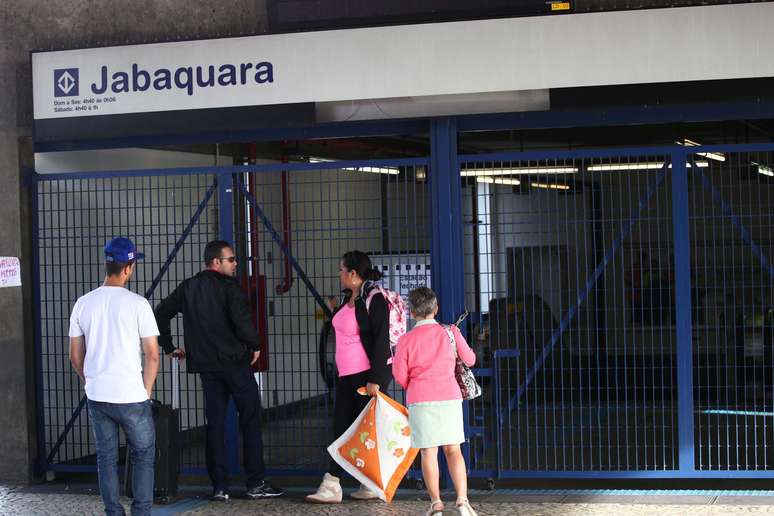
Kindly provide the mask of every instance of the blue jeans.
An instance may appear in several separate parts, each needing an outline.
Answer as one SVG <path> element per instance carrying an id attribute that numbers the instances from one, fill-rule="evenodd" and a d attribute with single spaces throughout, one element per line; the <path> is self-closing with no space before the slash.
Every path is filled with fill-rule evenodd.
<path id="1" fill-rule="evenodd" d="M 132 516 L 150 516 L 153 499 L 155 450 L 155 429 L 150 400 L 139 403 L 118 404 L 88 400 L 88 409 L 96 445 L 99 485 L 107 516 L 125 516 L 125 511 L 119 500 L 118 456 L 119 446 L 119 426 L 124 430 L 131 455 L 133 469 L 132 486 L 134 497 L 131 509 Z"/>

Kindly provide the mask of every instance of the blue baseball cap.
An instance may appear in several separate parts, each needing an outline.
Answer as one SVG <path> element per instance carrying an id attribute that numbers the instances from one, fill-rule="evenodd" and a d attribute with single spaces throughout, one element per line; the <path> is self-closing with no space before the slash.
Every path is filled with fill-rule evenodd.
<path id="1" fill-rule="evenodd" d="M 137 251 L 135 245 L 130 239 L 123 237 L 118 237 L 109 241 L 104 247 L 105 259 L 108 262 L 112 262 L 124 264 L 143 259 L 145 255 Z"/>

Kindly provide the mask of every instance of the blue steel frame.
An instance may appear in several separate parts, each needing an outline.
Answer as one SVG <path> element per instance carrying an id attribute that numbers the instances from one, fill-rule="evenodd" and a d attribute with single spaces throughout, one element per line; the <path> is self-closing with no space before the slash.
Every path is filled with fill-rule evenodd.
<path id="1" fill-rule="evenodd" d="M 430 130 L 432 143 L 431 162 L 431 209 L 434 215 L 449 219 L 450 225 L 432 231 L 432 248 L 434 277 L 449 279 L 449 283 L 433 280 L 438 287 L 444 319 L 452 320 L 455 313 L 462 310 L 462 261 L 452 259 L 447 262 L 440 257 L 461 256 L 461 221 L 459 205 L 459 182 L 454 170 L 454 162 L 514 159 L 539 160 L 648 154 L 671 154 L 673 163 L 673 200 L 675 243 L 675 265 L 679 280 L 675 291 L 678 316 L 678 363 L 680 446 L 680 470 L 656 471 L 497 471 L 498 476 L 516 478 L 719 478 L 774 478 L 774 471 L 696 471 L 693 466 L 693 423 L 691 330 L 690 253 L 687 213 L 687 156 L 700 150 L 679 147 L 633 148 L 597 151 L 535 152 L 464 156 L 457 156 L 456 139 L 459 131 L 606 125 L 774 117 L 774 103 L 716 103 L 711 105 L 646 108 L 613 108 L 609 110 L 473 116 L 426 120 L 325 124 L 314 127 L 252 131 L 228 134 L 220 133 L 178 135 L 161 138 L 142 137 L 92 141 L 36 144 L 35 151 L 76 150 L 200 142 L 251 141 L 418 133 Z M 215 173 L 221 179 L 238 172 L 257 171 L 281 171 L 287 169 L 286 165 L 247 166 L 111 171 L 34 176 L 32 188 L 33 220 L 32 224 L 35 333 L 37 360 L 38 469 L 43 470 L 79 472 L 95 470 L 93 466 L 47 464 L 42 454 L 45 448 L 42 390 L 42 352 L 40 330 L 37 182 L 41 180 Z M 753 152 L 774 150 L 771 144 L 748 144 L 701 147 L 702 152 Z M 232 236 L 230 211 L 221 221 L 221 237 Z M 322 169 L 330 165 L 310 164 L 293 168 Z M 756 250 L 770 274 L 774 274 L 771 264 Z M 219 198 L 224 201 L 225 190 L 220 180 Z M 742 225 L 735 219 L 734 224 L 745 235 Z M 723 204 L 722 198 L 713 193 L 717 203 Z M 442 251 L 455 251 L 460 254 L 445 255 Z M 443 185 L 441 178 L 447 179 L 450 186 Z M 393 166 L 397 160 L 383 160 Z"/>
<path id="2" fill-rule="evenodd" d="M 665 177 L 668 163 L 666 161 L 663 167 L 652 184 L 648 188 L 627 222 L 623 226 L 612 245 L 587 281 L 585 286 L 578 295 L 575 303 L 563 317 L 558 327 L 552 334 L 542 351 L 514 396 L 509 401 L 508 410 L 513 411 L 517 406 L 537 372 L 542 368 L 545 361 L 556 345 L 562 335 L 568 328 L 581 306 L 586 300 L 597 282 L 601 278 L 607 267 L 611 262 L 618 251 L 642 212 L 658 189 Z M 498 417 L 500 426 L 504 423 L 502 412 Z M 495 382 L 499 382 L 499 378 L 495 378 Z"/>
<path id="3" fill-rule="evenodd" d="M 592 109 L 476 115 L 449 117 L 456 122 L 458 131 L 481 131 L 603 126 L 733 120 L 744 119 L 749 120 L 774 118 L 774 101 L 749 101 L 745 102 L 718 102 L 698 104 L 624 107 Z M 277 128 L 224 132 L 193 133 L 161 136 L 144 136 L 84 141 L 45 142 L 35 144 L 35 152 L 43 152 L 201 143 L 298 140 L 320 138 L 338 138 L 427 133 L 433 119 L 414 119 L 325 123 L 309 127 Z"/>
<path id="4" fill-rule="evenodd" d="M 431 195 L 430 211 L 431 231 L 430 256 L 433 269 L 432 283 L 440 302 L 439 317 L 442 322 L 453 323 L 464 310 L 463 247 L 461 230 L 462 226 L 461 187 L 456 159 L 457 153 L 457 134 L 456 121 L 452 118 L 443 118 L 432 121 L 430 130 L 431 152 L 431 164 L 428 177 Z M 450 480 L 444 454 L 439 454 L 443 485 L 448 485 Z M 464 405 L 464 419 L 468 422 L 468 407 Z M 465 446 L 463 450 L 469 463 L 469 447 Z"/>
<path id="5" fill-rule="evenodd" d="M 233 174 L 219 174 L 218 179 L 218 222 L 220 239 L 233 244 Z M 239 473 L 239 448 L 238 417 L 233 399 L 229 399 L 225 425 L 226 441 L 226 456 L 228 469 L 231 474 Z"/>
<path id="6" fill-rule="evenodd" d="M 478 472 L 476 476 L 493 477 L 521 477 L 520 472 L 504 471 L 502 467 L 503 457 L 502 429 L 506 413 L 516 409 L 527 388 L 552 352 L 561 337 L 570 326 L 572 321 L 616 254 L 621 248 L 626 238 L 666 176 L 670 160 L 666 160 L 662 168 L 637 205 L 609 249 L 588 279 L 573 305 L 563 317 L 557 329 L 553 332 L 538 358 L 529 370 L 525 379 L 509 401 L 506 411 L 502 409 L 502 391 L 500 383 L 500 360 L 507 358 L 519 358 L 519 349 L 499 349 L 494 352 L 492 373 L 486 374 L 485 370 L 476 370 L 479 375 L 493 376 L 493 384 L 495 391 L 497 428 L 495 430 L 495 438 L 497 458 L 495 471 Z M 511 152 L 481 155 L 461 155 L 457 157 L 459 170 L 465 163 L 490 161 L 497 162 L 541 160 L 556 160 L 572 158 L 592 157 L 599 158 L 611 156 L 626 157 L 662 153 L 649 149 L 630 149 L 577 152 L 568 151 L 560 152 Z M 682 206 L 686 209 L 685 228 L 687 232 L 687 182 L 686 180 L 685 202 Z M 586 472 L 562 472 L 583 477 Z M 689 416 L 690 422 L 690 435 L 693 436 L 693 419 Z M 524 477 L 530 477 L 531 472 L 524 472 Z M 683 169 L 685 169 L 685 159 L 683 153 Z M 687 340 L 690 344 L 690 331 Z M 690 306 L 687 312 L 690 318 Z M 691 453 L 693 452 L 691 436 Z"/>
<path id="7" fill-rule="evenodd" d="M 682 148 L 672 152 L 672 209 L 675 264 L 675 295 L 677 354 L 678 425 L 679 439 L 679 469 L 682 474 L 688 474 L 695 471 L 695 450 L 693 386 L 692 305 L 690 271 L 691 267 L 690 248 L 688 181 L 686 161 L 686 150 Z"/>
<path id="8" fill-rule="evenodd" d="M 146 293 L 145 297 L 151 296 L 217 189 L 219 212 L 218 224 L 220 239 L 233 243 L 234 206 L 233 199 L 235 174 L 249 172 L 268 173 L 275 172 L 330 169 L 332 163 L 298 163 L 294 164 L 275 164 L 195 167 L 66 173 L 60 174 L 31 175 L 33 199 L 33 250 L 36 347 L 37 357 L 38 439 L 39 450 L 45 450 L 45 445 L 42 380 L 42 344 L 40 336 L 40 316 L 39 307 L 40 297 L 38 237 L 38 183 L 47 181 L 104 178 L 195 175 L 204 174 L 216 175 L 216 179 L 206 192 L 183 232 L 176 242 Z M 86 396 L 84 395 L 65 426 L 52 449 L 45 458 L 40 453 L 37 462 L 39 471 L 80 472 L 96 472 L 96 465 L 76 465 L 51 463 L 86 404 Z M 326 312 L 330 310 L 280 236 L 263 214 L 255 198 L 240 183 L 239 188 L 266 229 L 290 261 L 295 270 L 317 302 Z M 230 400 L 226 423 L 226 453 L 230 474 L 239 474 L 241 470 L 239 462 L 239 437 L 238 420 L 234 402 Z M 340 161 L 335 163 L 336 167 L 385 166 L 428 166 L 427 158 L 406 158 L 361 161 Z M 266 472 L 299 475 L 310 475 L 320 473 L 315 470 L 301 469 L 277 472 L 270 469 Z M 206 474 L 204 468 L 183 468 L 182 472 L 186 474 Z"/>
<path id="9" fill-rule="evenodd" d="M 509 152 L 485 154 L 459 155 L 457 159 L 460 169 L 467 163 L 526 161 L 558 161 L 566 159 L 629 157 L 662 155 L 668 157 L 654 184 L 650 186 L 601 263 L 596 267 L 572 308 L 563 316 L 562 323 L 552 335 L 522 386 L 510 401 L 508 410 L 515 409 L 522 392 L 553 348 L 558 338 L 567 328 L 570 321 L 607 264 L 618 249 L 645 206 L 667 174 L 667 162 L 671 162 L 672 211 L 674 236 L 676 335 L 677 339 L 678 437 L 679 468 L 667 470 L 608 471 L 508 471 L 501 468 L 500 432 L 496 432 L 498 450 L 496 470 L 481 472 L 470 476 L 488 476 L 495 473 L 498 478 L 757 478 L 774 478 L 774 470 L 695 470 L 695 441 L 694 422 L 691 275 L 691 263 L 688 203 L 688 163 L 697 153 L 774 152 L 774 144 L 718 145 L 695 147 L 673 146 L 570 151 Z M 702 186 L 711 193 L 715 202 L 731 220 L 733 225 L 758 258 L 763 268 L 774 278 L 774 268 L 746 229 L 705 175 L 694 165 L 691 170 L 702 179 Z M 500 388 L 497 361 L 502 358 L 516 358 L 519 350 L 497 350 L 494 359 L 496 399 L 500 408 Z"/>
<path id="10" fill-rule="evenodd" d="M 43 389 L 42 338 L 41 334 L 40 281 L 39 230 L 39 218 L 38 183 L 35 179 L 34 171 L 28 171 L 31 186 L 32 234 L 31 238 L 32 252 L 33 312 L 34 320 L 33 329 L 35 350 L 36 384 L 36 436 L 37 454 L 35 458 L 35 472 L 37 476 L 42 476 L 48 468 L 48 462 L 45 457 L 45 419 Z"/>
<path id="11" fill-rule="evenodd" d="M 35 269 L 33 275 L 35 279 L 34 295 L 36 302 L 36 321 L 35 328 L 38 371 L 42 376 L 42 347 L 39 324 L 40 320 L 39 309 L 40 294 L 39 285 L 38 221 L 37 213 L 38 201 L 37 197 L 38 191 L 37 184 L 41 181 L 61 179 L 68 175 L 33 176 L 33 206 L 34 210 L 33 223 L 33 237 L 34 253 L 33 262 Z M 206 207 L 218 184 L 217 178 L 207 191 L 200 202 L 186 227 L 176 242 L 167 258 L 144 295 L 145 298 L 150 298 L 176 256 Z M 45 460 L 41 453 L 38 460 L 41 471 L 50 470 L 58 470 L 64 465 L 54 465 L 52 462 L 87 403 L 87 396 L 83 395 L 74 411 Z M 42 426 L 44 421 L 42 393 L 42 377 L 41 375 L 37 390 L 39 425 Z M 45 434 L 39 426 L 37 434 L 39 450 L 45 450 Z M 88 471 L 93 471 L 96 466 L 83 466 Z M 127 174 L 118 173 L 117 177 L 127 177 Z M 66 465 L 67 469 L 72 467 L 81 468 L 82 466 L 72 466 Z M 73 180 L 77 177 L 68 177 Z M 66 471 L 77 471 L 68 469 Z"/>

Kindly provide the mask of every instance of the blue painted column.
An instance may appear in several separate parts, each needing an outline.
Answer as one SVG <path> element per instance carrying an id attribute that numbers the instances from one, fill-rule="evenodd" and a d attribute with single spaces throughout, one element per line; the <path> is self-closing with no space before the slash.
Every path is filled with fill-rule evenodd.
<path id="1" fill-rule="evenodd" d="M 465 310 L 463 265 L 461 185 L 457 157 L 457 127 L 455 118 L 432 119 L 430 128 L 431 144 L 430 169 L 428 174 L 430 193 L 430 218 L 432 231 L 430 252 L 431 264 L 431 284 L 439 299 L 439 321 L 446 323 L 453 323 L 458 315 Z M 442 488 L 451 484 L 444 454 L 440 454 L 441 482 Z M 467 404 L 464 404 L 466 435 L 470 435 L 467 429 L 468 414 Z M 469 465 L 469 446 L 464 446 L 463 452 Z"/>
<path id="2" fill-rule="evenodd" d="M 233 215 L 234 208 L 233 203 L 233 175 L 229 173 L 223 173 L 218 176 L 218 206 L 219 238 L 229 242 L 234 246 Z M 241 472 L 239 464 L 239 430 L 237 414 L 233 398 L 230 398 L 227 412 L 225 429 L 226 437 L 226 451 L 228 468 L 231 475 L 236 475 Z"/>
<path id="3" fill-rule="evenodd" d="M 695 454 L 693 380 L 693 360 L 691 278 L 690 235 L 688 201 L 688 182 L 685 150 L 675 150 L 672 155 L 672 206 L 675 273 L 675 309 L 677 349 L 677 370 L 679 469 L 681 473 L 692 473 L 695 469 Z"/>
<path id="4" fill-rule="evenodd" d="M 430 218 L 432 230 L 430 251 L 432 271 L 432 287 L 438 296 L 440 306 L 439 319 L 446 323 L 453 323 L 458 315 L 464 310 L 464 288 L 463 265 L 461 184 L 457 159 L 457 135 L 456 120 L 451 117 L 431 120 L 431 164 L 428 176 L 431 197 L 430 208 Z"/>
<path id="5" fill-rule="evenodd" d="M 46 452 L 46 420 L 44 408 L 43 349 L 42 345 L 41 314 L 41 291 L 39 225 L 39 184 L 34 171 L 29 171 L 28 175 L 30 182 L 31 193 L 32 255 L 32 284 L 34 317 L 35 369 L 36 386 L 35 390 L 36 396 L 36 413 L 37 419 L 36 423 L 37 455 L 34 466 L 34 476 L 43 477 L 48 469 L 48 464 Z"/>

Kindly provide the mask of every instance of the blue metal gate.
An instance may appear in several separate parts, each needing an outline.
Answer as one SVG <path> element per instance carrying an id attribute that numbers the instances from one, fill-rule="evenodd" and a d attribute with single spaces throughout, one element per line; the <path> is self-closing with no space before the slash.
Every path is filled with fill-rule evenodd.
<path id="1" fill-rule="evenodd" d="M 774 149 L 765 145 L 730 149 L 718 148 L 688 155 L 688 163 L 692 165 L 707 161 L 708 167 L 690 167 L 689 209 L 692 268 L 691 272 L 694 373 L 695 468 L 703 472 L 733 471 L 735 476 L 744 472 L 757 476 L 774 471 L 774 408 L 772 404 L 774 333 L 774 277 L 772 232 L 774 224 Z"/>
<path id="2" fill-rule="evenodd" d="M 442 320 L 451 321 L 466 307 L 472 312 L 466 334 L 479 356 L 477 367 L 485 395 L 465 405 L 470 475 L 487 478 L 528 477 L 771 477 L 774 298 L 772 291 L 774 145 L 648 148 L 457 155 L 455 124 L 448 119 L 431 122 L 432 155 L 428 158 L 342 162 L 275 164 L 36 176 L 34 203 L 39 441 L 42 470 L 94 471 L 94 454 L 80 385 L 67 360 L 67 319 L 74 300 L 101 282 L 101 247 L 107 238 L 120 233 L 131 235 L 148 256 L 130 287 L 157 302 L 181 281 L 199 270 L 202 245 L 216 236 L 234 241 L 267 356 L 259 375 L 266 413 L 266 458 L 273 474 L 317 475 L 325 466 L 325 445 L 330 441 L 330 359 L 324 298 L 337 293 L 336 272 L 339 256 L 350 247 L 368 251 L 386 274 L 387 286 L 405 293 L 415 285 L 430 283 L 439 293 Z M 184 472 L 203 473 L 203 406 L 198 379 L 165 360 L 157 389 L 162 400 L 181 408 Z M 231 469 L 238 472 L 239 450 L 233 418 L 228 450 Z M 183 340 L 181 324 L 174 331 Z"/>
<path id="3" fill-rule="evenodd" d="M 65 471 L 95 471 L 94 448 L 80 379 L 72 372 L 69 361 L 68 327 L 70 310 L 77 297 L 100 285 L 104 276 L 102 247 L 107 240 L 116 235 L 130 235 L 146 254 L 146 259 L 138 269 L 129 287 L 154 302 L 167 295 L 177 283 L 200 269 L 202 245 L 218 235 L 215 193 L 217 186 L 216 176 L 208 170 L 181 172 L 131 172 L 40 175 L 35 178 L 33 232 L 35 247 L 34 265 L 36 305 L 37 389 L 39 466 L 42 470 Z M 203 424 L 203 400 L 195 380 L 178 374 L 176 366 L 165 359 L 162 363 L 157 386 L 158 399 L 180 408 L 180 423 L 185 435 L 190 435 Z M 196 457 L 184 457 L 185 464 L 203 464 L 205 458 L 200 454 Z M 173 326 L 173 334 L 180 338 L 183 325 Z"/>
<path id="4" fill-rule="evenodd" d="M 257 305 L 266 304 L 259 311 L 269 352 L 267 368 L 259 377 L 266 415 L 263 441 L 267 465 L 274 474 L 316 476 L 326 469 L 329 460 L 325 449 L 332 440 L 333 334 L 330 330 L 327 297 L 339 297 L 338 267 L 341 256 L 348 250 L 357 249 L 367 252 L 384 276 L 383 285 L 405 295 L 412 286 L 430 283 L 428 197 L 426 185 L 428 164 L 426 158 L 361 162 L 330 162 L 257 166 L 253 172 L 235 177 L 239 200 L 242 236 L 235 239 L 245 244 L 237 251 L 249 262 L 248 281 Z M 393 385 L 388 394 L 402 402 L 405 394 Z"/>
<path id="5" fill-rule="evenodd" d="M 486 477 L 772 477 L 770 450 L 772 443 L 772 276 L 770 231 L 774 205 L 771 159 L 773 146 L 746 147 L 635 149 L 466 155 L 458 157 L 464 222 L 466 305 L 476 309 L 470 337 L 478 346 L 486 395 L 470 404 L 468 421 L 473 474 Z"/>
<path id="6" fill-rule="evenodd" d="M 427 176 L 427 159 L 400 160 L 250 165 L 244 166 L 41 175 L 35 176 L 35 248 L 39 442 L 41 470 L 58 471 L 95 471 L 94 449 L 81 383 L 69 365 L 67 330 L 70 309 L 76 299 L 102 282 L 102 247 L 107 239 L 119 234 L 132 237 L 147 255 L 129 286 L 156 304 L 183 280 L 202 269 L 201 252 L 206 242 L 219 237 L 233 242 L 240 258 L 241 280 L 250 301 L 265 351 L 256 378 L 263 392 L 265 458 L 271 474 L 316 475 L 326 467 L 325 448 L 331 440 L 332 395 L 324 373 L 330 374 L 331 355 L 326 351 L 326 296 L 338 296 L 338 258 L 350 248 L 368 252 L 385 275 L 384 285 L 406 294 L 413 286 L 430 283 Z M 182 472 L 197 474 L 204 473 L 204 411 L 199 376 L 186 374 L 184 365 L 164 359 L 158 379 L 156 397 L 180 410 Z M 228 421 L 227 454 L 232 473 L 239 473 L 239 439 L 233 409 Z M 174 321 L 173 335 L 181 345 L 184 341 L 181 320 Z M 403 393 L 393 387 L 390 394 L 403 401 Z"/>

